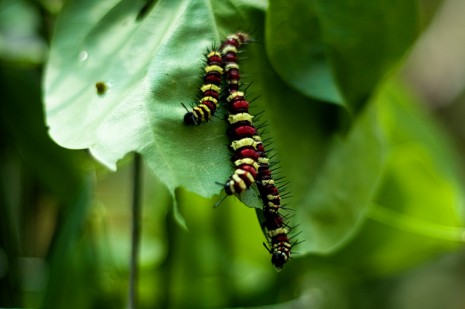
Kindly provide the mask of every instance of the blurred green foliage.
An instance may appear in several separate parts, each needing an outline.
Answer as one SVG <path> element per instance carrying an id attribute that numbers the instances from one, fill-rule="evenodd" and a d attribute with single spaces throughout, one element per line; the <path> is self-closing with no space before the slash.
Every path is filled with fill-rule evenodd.
<path id="1" fill-rule="evenodd" d="M 205 1 L 68 1 L 62 9 L 59 1 L 0 1 L 0 138 L 0 307 L 69 308 L 120 308 L 126 306 L 129 277 L 132 151 L 139 151 L 144 157 L 142 206 L 143 212 L 138 292 L 140 308 L 253 307 L 267 305 L 278 308 L 439 308 L 463 308 L 460 287 L 464 287 L 463 244 L 464 239 L 463 188 L 457 156 L 448 137 L 394 72 L 417 35 L 426 25 L 438 5 L 413 1 L 298 1 L 291 5 L 286 1 L 214 1 L 211 6 Z M 214 210 L 211 196 L 220 191 L 215 182 L 225 180 L 230 170 L 224 123 L 218 119 L 205 126 L 185 128 L 181 121 L 184 111 L 179 102 L 189 102 L 197 86 L 201 55 L 210 45 L 236 29 L 252 30 L 256 43 L 249 46 L 242 66 L 253 82 L 247 95 L 262 97 L 254 103 L 254 112 L 263 110 L 286 176 L 291 182 L 293 217 L 301 242 L 293 259 L 280 274 L 273 271 L 254 209 L 258 201 L 252 189 L 243 199 L 250 207 L 231 197 Z M 53 142 L 65 147 L 79 149 L 88 148 L 97 160 L 118 172 L 109 172 L 84 151 L 66 150 Z M 96 93 L 95 82 L 103 81 L 110 87 L 103 96 Z"/>

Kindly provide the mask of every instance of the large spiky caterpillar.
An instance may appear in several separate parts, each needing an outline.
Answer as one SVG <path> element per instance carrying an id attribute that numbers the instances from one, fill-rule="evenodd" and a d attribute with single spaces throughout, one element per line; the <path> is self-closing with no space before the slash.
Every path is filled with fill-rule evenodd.
<path id="1" fill-rule="evenodd" d="M 240 85 L 240 72 L 238 62 L 238 48 L 250 39 L 247 34 L 235 33 L 227 38 L 220 48 L 222 55 L 226 86 L 225 93 L 229 114 L 227 120 L 229 124 L 228 135 L 231 141 L 230 147 L 233 151 L 232 160 L 236 166 L 234 172 L 225 185 L 225 192 L 230 195 L 244 192 L 256 181 L 263 205 L 264 228 L 269 244 L 268 250 L 272 256 L 271 262 L 279 272 L 290 257 L 293 244 L 291 244 L 288 235 L 290 229 L 285 219 L 280 212 L 281 208 L 281 196 L 273 178 L 265 148 L 257 129 L 253 123 L 253 117 L 249 112 L 249 104 L 243 92 L 239 91 Z"/>
<path id="2" fill-rule="evenodd" d="M 271 261 L 274 266 L 278 271 L 282 269 L 291 256 L 291 251 L 296 242 L 291 243 L 288 234 L 291 229 L 288 225 L 285 217 L 279 212 L 283 209 L 281 202 L 282 197 L 280 192 L 284 187 L 279 188 L 273 178 L 269 160 L 265 148 L 258 130 L 253 123 L 254 116 L 248 113 L 248 108 L 249 104 L 245 99 L 244 93 L 240 91 L 234 91 L 227 99 L 230 112 L 227 120 L 229 124 L 228 132 L 231 142 L 230 147 L 233 152 L 232 160 L 236 167 L 235 171 L 225 184 L 225 192 L 230 195 L 245 192 L 255 181 L 257 186 L 263 206 L 263 226 L 270 246 L 265 246 L 272 256 Z"/>
<path id="3" fill-rule="evenodd" d="M 232 159 L 235 168 L 233 173 L 225 183 L 224 188 L 227 195 L 238 194 L 243 192 L 256 182 L 263 204 L 263 226 L 270 246 L 265 246 L 272 256 L 271 261 L 275 268 L 279 271 L 290 258 L 292 248 L 295 244 L 290 242 L 288 234 L 291 229 L 286 222 L 286 218 L 279 212 L 282 208 L 280 190 L 275 184 L 263 144 L 256 128 L 253 124 L 253 117 L 249 112 L 249 103 L 245 98 L 245 94 L 239 90 L 240 86 L 240 73 L 238 61 L 238 51 L 241 46 L 249 41 L 249 35 L 239 32 L 229 36 L 220 46 L 219 51 L 213 50 L 207 54 L 207 63 L 203 79 L 204 83 L 201 88 L 201 97 L 198 105 L 185 115 L 184 121 L 188 124 L 198 124 L 208 121 L 213 115 L 218 106 L 218 101 L 221 97 L 226 98 L 229 114 L 227 119 L 229 124 L 228 135 L 231 141 L 230 147 L 233 152 Z M 223 83 L 223 91 L 221 92 L 221 83 Z"/>
<path id="4" fill-rule="evenodd" d="M 222 43 L 219 49 L 222 56 L 223 65 L 226 84 L 226 95 L 229 96 L 233 92 L 239 90 L 240 84 L 240 78 L 239 63 L 238 54 L 242 46 L 250 41 L 250 38 L 248 34 L 243 32 L 237 32 L 228 36 Z"/>
<path id="5" fill-rule="evenodd" d="M 238 60 L 238 54 L 240 47 L 249 41 L 248 33 L 238 32 L 228 36 L 222 43 L 219 49 L 222 55 L 223 64 L 226 88 L 224 92 L 226 99 L 229 113 L 228 118 L 229 127 L 228 134 L 231 142 L 230 147 L 233 152 L 232 156 L 235 169 L 233 173 L 225 183 L 224 188 L 227 195 L 238 194 L 243 192 L 249 188 L 255 181 L 257 175 L 257 171 L 259 166 L 257 160 L 258 155 L 254 152 L 254 148 L 258 145 L 250 138 L 254 135 L 255 129 L 251 122 L 253 117 L 248 112 L 249 103 L 245 99 L 244 93 L 238 91 L 240 86 L 240 74 Z"/>
<path id="6" fill-rule="evenodd" d="M 282 269 L 291 256 L 293 246 L 297 244 L 297 240 L 292 244 L 288 235 L 291 229 L 288 224 L 286 218 L 281 212 L 288 209 L 281 205 L 281 201 L 286 195 L 281 193 L 285 190 L 284 186 L 278 187 L 276 182 L 272 175 L 272 171 L 270 167 L 270 161 L 265 150 L 265 146 L 261 143 L 258 149 L 260 156 L 258 159 L 259 167 L 256 180 L 257 186 L 263 206 L 263 225 L 269 246 L 265 246 L 272 256 L 272 263 L 278 271 Z"/>
<path id="7" fill-rule="evenodd" d="M 255 181 L 259 168 L 258 159 L 261 155 L 257 150 L 261 143 L 260 138 L 257 134 L 257 131 L 252 122 L 253 116 L 248 113 L 248 108 L 243 107 L 250 105 L 245 99 L 244 93 L 239 91 L 234 91 L 227 99 L 229 110 L 229 114 L 227 120 L 229 124 L 228 131 L 228 135 L 231 142 L 230 147 L 233 153 L 232 160 L 235 165 L 235 170 L 226 182 L 224 187 L 226 194 L 230 195 L 235 194 L 240 194 L 249 188 Z"/>

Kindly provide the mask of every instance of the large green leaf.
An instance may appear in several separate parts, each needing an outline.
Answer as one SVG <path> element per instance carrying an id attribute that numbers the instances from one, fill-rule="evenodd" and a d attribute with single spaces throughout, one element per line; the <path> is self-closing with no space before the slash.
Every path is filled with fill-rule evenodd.
<path id="1" fill-rule="evenodd" d="M 264 22 L 264 3 L 256 6 L 242 2 L 216 3 L 213 9 L 207 1 L 162 1 L 155 2 L 142 18 L 139 12 L 142 6 L 129 1 L 111 2 L 70 2 L 60 18 L 52 47 L 44 86 L 47 119 L 52 137 L 63 146 L 71 148 L 88 148 L 96 158 L 110 168 L 115 168 L 117 161 L 130 151 L 140 151 L 149 166 L 173 194 L 180 186 L 209 198 L 223 189 L 214 182 L 223 183 L 232 172 L 225 133 L 226 123 L 221 120 L 224 110 L 208 124 L 189 128 L 181 122 L 185 111 L 180 103 L 192 102 L 200 82 L 197 73 L 202 66 L 202 56 L 207 48 L 231 31 Z M 301 252 L 329 252 L 338 248 L 357 230 L 369 205 L 373 202 L 375 189 L 384 170 L 390 142 L 381 126 L 378 110 L 384 99 L 375 98 L 353 122 L 348 132 L 338 136 L 343 110 L 332 104 L 323 104 L 286 85 L 268 61 L 263 43 L 248 46 L 247 57 L 241 64 L 242 71 L 253 78 L 253 85 L 247 89 L 247 98 L 262 97 L 253 104 L 252 113 L 267 111 L 262 118 L 269 124 L 262 133 L 264 139 L 272 136 L 283 168 L 280 174 L 291 181 L 290 189 L 294 198 L 289 201 L 290 207 L 295 208 L 305 242 L 301 246 Z M 411 35 L 406 35 L 404 41 L 388 40 L 387 56 L 373 69 L 374 57 L 363 63 L 363 57 L 349 48 L 367 35 L 363 33 L 348 42 L 336 35 L 348 21 L 324 4 L 315 2 L 315 12 L 322 16 L 336 14 L 337 18 L 318 23 L 328 29 L 321 32 L 322 37 L 341 40 L 341 50 L 348 49 L 344 62 L 329 52 L 327 57 L 335 67 L 350 66 L 351 70 L 366 71 L 369 77 L 351 85 L 323 88 L 321 92 L 333 97 L 335 89 L 343 89 L 351 104 L 368 95 L 382 75 L 410 42 Z M 247 203 L 251 206 L 260 205 L 254 191 L 249 189 Z M 98 94 L 95 84 L 101 80 L 109 88 L 102 94 Z M 256 41 L 263 41 L 263 29 L 259 28 L 253 33 Z M 381 48 L 379 40 L 369 49 L 372 56 Z M 366 21 L 357 25 L 360 30 L 368 25 Z M 387 15 L 395 13 L 389 8 Z"/>
<path id="2" fill-rule="evenodd" d="M 284 81 L 307 96 L 344 106 L 351 111 L 361 107 L 381 79 L 411 44 L 417 33 L 417 15 L 416 0 L 398 0 L 394 1 L 382 0 L 371 1 L 361 0 L 350 1 L 340 0 L 334 1 L 316 0 L 310 1 L 301 0 L 297 1 L 271 1 L 267 16 L 266 28 L 267 50 L 273 66 Z"/>
<path id="3" fill-rule="evenodd" d="M 271 1 L 266 19 L 267 51 L 272 65 L 286 83 L 308 96 L 325 101 L 343 105 L 344 101 L 334 79 L 330 65 L 325 55 L 325 47 L 321 36 L 321 32 L 313 1 Z"/>
<path id="4" fill-rule="evenodd" d="M 306 240 L 298 251 L 329 252 L 336 249 L 356 231 L 359 224 L 364 221 L 364 214 L 374 196 L 378 184 L 381 179 L 387 153 L 386 142 L 379 127 L 379 113 L 377 103 L 372 103 L 357 120 L 348 135 L 334 138 L 328 151 L 327 156 L 316 176 L 316 181 L 312 183 L 308 182 L 305 190 L 302 194 L 297 213 L 299 220 L 302 225 L 302 238 Z"/>
<path id="5" fill-rule="evenodd" d="M 462 183 L 457 171 L 454 157 L 444 135 L 419 109 L 414 107 L 415 100 L 401 87 L 388 83 L 383 86 L 354 124 L 347 137 L 335 139 L 320 170 L 315 183 L 307 182 L 308 186 L 307 192 L 297 192 L 302 199 L 296 206 L 302 237 L 306 241 L 299 247 L 299 252 L 320 252 L 328 253 L 338 249 L 355 235 L 367 217 L 377 222 L 429 238 L 422 240 L 424 250 L 431 253 L 449 247 L 454 243 L 463 241 L 463 194 L 461 188 Z M 405 256 L 394 252 L 394 247 L 409 246 L 404 242 L 399 242 L 381 229 L 380 235 L 386 238 L 384 249 L 375 258 L 382 260 L 384 269 L 397 269 L 411 263 L 406 263 Z M 373 257 L 369 264 L 382 263 Z M 419 239 L 416 235 L 401 238 L 404 239 Z M 438 242 L 433 239 L 447 240 L 453 243 Z M 421 259 L 430 256 L 426 254 L 417 257 Z M 391 249 L 393 254 L 385 255 Z M 412 247 L 413 252 L 420 249 Z"/>
<path id="6" fill-rule="evenodd" d="M 116 162 L 129 152 L 136 151 L 143 153 L 148 163 L 173 192 L 176 186 L 182 185 L 202 195 L 212 195 L 220 189 L 211 180 L 224 181 L 229 173 L 228 156 L 224 132 L 225 124 L 217 119 L 213 121 L 216 125 L 188 128 L 183 126 L 182 119 L 185 111 L 180 102 L 189 103 L 195 98 L 204 51 L 219 39 L 218 29 L 208 1 L 157 1 L 143 19 L 138 12 L 144 5 L 133 1 L 110 1 L 70 1 L 64 9 L 58 21 L 53 41 L 44 84 L 46 114 L 51 136 L 62 146 L 75 149 L 88 148 L 99 161 L 112 169 L 116 169 Z M 218 10 L 226 17 L 237 12 L 237 6 L 220 4 Z M 99 95 L 95 85 L 102 81 L 108 88 L 105 93 Z M 243 23 L 240 18 L 235 18 L 236 28 Z"/>
<path id="7" fill-rule="evenodd" d="M 400 85 L 387 84 L 375 101 L 378 106 L 378 123 L 387 144 L 388 151 L 384 161 L 384 172 L 375 191 L 371 196 L 363 216 L 367 218 L 360 227 L 356 236 L 328 259 L 338 265 L 343 264 L 356 273 L 372 276 L 391 276 L 410 267 L 424 262 L 441 253 L 463 247 L 465 229 L 463 181 L 460 176 L 457 166 L 457 159 L 448 142 L 447 137 L 428 115 L 417 106 L 417 101 Z"/>

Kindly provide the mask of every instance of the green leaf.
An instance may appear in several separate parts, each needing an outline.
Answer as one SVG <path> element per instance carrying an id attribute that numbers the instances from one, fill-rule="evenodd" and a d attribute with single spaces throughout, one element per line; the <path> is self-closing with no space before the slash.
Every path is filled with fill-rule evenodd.
<path id="1" fill-rule="evenodd" d="M 44 84 L 47 120 L 52 137 L 63 146 L 71 148 L 89 148 L 96 159 L 114 169 L 117 161 L 130 151 L 139 151 L 149 166 L 166 185 L 173 196 L 179 186 L 203 196 L 210 197 L 221 192 L 223 183 L 232 172 L 225 132 L 224 109 L 208 124 L 188 128 L 182 122 L 185 111 L 180 103 L 192 102 L 200 82 L 198 74 L 205 50 L 231 30 L 231 16 L 235 16 L 236 29 L 254 22 L 258 24 L 264 21 L 263 6 L 240 5 L 236 2 L 216 4 L 214 12 L 206 2 L 157 1 L 142 19 L 134 2 L 70 2 L 59 20 Z M 253 104 L 252 113 L 266 112 L 257 123 L 265 122 L 269 125 L 261 132 L 263 139 L 273 137 L 274 145 L 266 147 L 276 149 L 283 169 L 275 174 L 291 181 L 290 190 L 294 198 L 288 203 L 298 214 L 295 219 L 300 225 L 304 241 L 299 252 L 332 252 L 348 241 L 364 221 L 367 208 L 373 203 L 377 186 L 382 176 L 391 147 L 387 132 L 381 125 L 380 108 L 387 100 L 382 92 L 356 117 L 346 135 L 337 135 L 345 111 L 332 104 L 323 104 L 287 86 L 268 61 L 263 44 L 249 44 L 246 59 L 240 63 L 242 72 L 253 77 L 253 85 L 246 90 L 249 100 L 261 96 Z M 329 52 L 325 59 L 334 65 L 351 67 L 357 64 L 372 78 L 357 77 L 351 87 L 342 86 L 339 76 L 337 89 L 343 89 L 352 96 L 368 95 L 381 77 L 407 44 L 406 38 L 403 45 L 394 40 L 387 43 L 400 45 L 387 48 L 385 57 L 381 60 L 374 56 L 381 43 L 369 47 L 370 57 L 349 51 L 343 61 Z M 343 20 L 318 21 L 324 38 L 336 40 L 338 31 L 347 20 L 338 15 Z M 342 51 L 366 36 L 354 33 L 351 40 L 340 37 Z M 249 190 L 244 198 L 250 207 L 257 207 L 256 191 Z M 317 4 L 314 11 L 324 17 L 334 11 L 322 4 Z M 94 85 L 101 81 L 109 88 L 100 95 Z M 257 42 L 263 40 L 263 32 L 259 28 L 253 35 Z M 224 25 L 225 29 L 211 27 L 216 23 Z M 401 117 L 388 111 L 383 116 Z M 373 67 L 376 58 L 381 63 Z"/>
<path id="2" fill-rule="evenodd" d="M 463 245 L 465 234 L 463 200 L 463 180 L 458 173 L 457 159 L 451 149 L 446 136 L 430 117 L 415 104 L 419 103 L 402 87 L 396 83 L 388 82 L 370 104 L 375 104 L 377 108 L 376 122 L 383 141 L 385 152 L 382 163 L 382 172 L 377 184 L 365 203 L 364 208 L 358 210 L 360 225 L 347 226 L 345 238 L 335 237 L 335 231 L 347 224 L 354 212 L 352 202 L 357 200 L 357 190 L 350 191 L 351 183 L 364 174 L 369 176 L 368 167 L 359 170 L 358 174 L 350 174 L 350 167 L 360 161 L 357 157 L 345 162 L 340 162 L 339 171 L 349 183 L 339 188 L 336 181 L 328 181 L 333 187 L 320 186 L 322 196 L 328 196 L 320 211 L 323 215 L 315 216 L 314 205 L 310 205 L 307 211 L 311 216 L 301 223 L 302 228 L 306 242 L 301 245 L 305 251 L 319 252 L 317 246 L 305 244 L 311 236 L 317 241 L 326 240 L 328 244 L 333 244 L 332 250 L 322 252 L 335 254 L 330 258 L 338 264 L 342 262 L 352 268 L 357 267 L 372 275 L 385 275 L 400 271 L 419 263 L 437 254 Z M 333 191 L 342 191 L 352 195 L 337 210 L 330 199 Z M 334 225 L 323 225 L 326 217 L 335 218 Z M 367 153 L 361 157 L 367 159 L 375 153 Z"/>
<path id="3" fill-rule="evenodd" d="M 225 124 L 215 118 L 213 125 L 194 128 L 184 127 L 182 121 L 185 111 L 180 102 L 191 103 L 198 91 L 199 75 L 204 53 L 219 37 L 215 24 L 215 18 L 207 1 L 162 1 L 157 2 L 144 18 L 137 18 L 144 3 L 131 1 L 70 1 L 58 20 L 44 82 L 44 97 L 46 113 L 51 136 L 62 146 L 74 149 L 89 148 L 90 152 L 101 162 L 112 169 L 116 169 L 116 162 L 131 151 L 141 152 L 149 165 L 169 187 L 172 193 L 177 186 L 183 186 L 204 196 L 210 196 L 219 191 L 220 187 L 212 183 L 212 179 L 223 182 L 231 167 L 223 163 L 228 161 L 227 141 L 224 134 Z M 226 17 L 238 10 L 231 4 L 230 13 L 224 4 L 219 9 Z M 95 86 L 99 82 L 107 89 L 100 95 Z M 243 24 L 240 18 L 236 18 L 236 23 Z"/>
<path id="4" fill-rule="evenodd" d="M 3 141 L 12 146 L 17 150 L 28 171 L 32 173 L 44 185 L 57 196 L 66 201 L 82 183 L 82 172 L 77 166 L 82 162 L 80 154 L 66 150 L 56 145 L 49 137 L 44 123 L 40 97 L 40 78 L 33 69 L 20 69 L 2 66 L 0 70 L 0 79 L 3 89 L 2 93 L 4 101 L 0 106 L 0 118 L 1 128 L 5 137 Z M 66 174 L 66 181 L 62 180 Z"/>
<path id="5" fill-rule="evenodd" d="M 459 224 L 458 214 L 463 214 L 461 181 L 456 164 L 457 158 L 451 148 L 447 137 L 429 116 L 415 105 L 419 103 L 406 90 L 399 86 L 394 87 L 390 85 L 385 92 L 386 104 L 382 112 L 383 116 L 381 120 L 392 148 L 390 158 L 389 166 L 383 187 L 380 192 L 376 202 L 393 210 L 403 212 L 407 208 L 412 208 L 407 212 L 418 219 L 434 222 L 438 224 Z M 424 205 L 420 207 L 413 207 L 409 204 Z M 424 194 L 433 191 L 435 194 Z"/>
<path id="6" fill-rule="evenodd" d="M 15 1 L 0 1 L 0 58 L 5 61 L 12 62 L 34 64 L 41 64 L 45 59 L 47 48 L 45 41 L 39 34 L 40 20 L 40 11 L 32 4 L 23 0 Z"/>
<path id="7" fill-rule="evenodd" d="M 285 82 L 307 96 L 346 107 L 350 111 L 355 111 L 364 104 L 379 82 L 400 58 L 413 41 L 417 34 L 416 5 L 414 0 L 399 0 L 393 1 L 383 0 L 369 1 L 363 0 L 341 1 L 324 1 L 319 0 L 309 1 L 271 1 L 266 21 L 267 29 L 267 51 L 273 66 Z"/>
<path id="8" fill-rule="evenodd" d="M 378 95 L 374 97 L 362 114 L 356 120 L 347 136 L 334 141 L 320 170 L 315 183 L 310 183 L 307 192 L 295 207 L 305 242 L 300 245 L 299 252 L 310 252 L 329 253 L 335 251 L 352 239 L 362 226 L 367 217 L 381 223 L 425 237 L 451 241 L 448 243 L 423 240 L 425 253 L 451 247 L 451 242 L 463 242 L 463 194 L 461 188 L 462 182 L 457 173 L 456 161 L 443 134 L 422 111 L 413 106 L 414 100 L 405 90 L 392 82 L 384 85 Z M 390 255 L 382 260 L 386 269 L 397 269 L 405 264 L 402 257 Z M 404 246 L 384 232 L 380 232 L 392 246 L 387 246 L 393 251 L 396 246 Z M 426 254 L 418 258 L 430 256 Z"/>
<path id="9" fill-rule="evenodd" d="M 313 1 L 271 1 L 266 18 L 266 42 L 267 52 L 273 67 L 284 81 L 307 96 L 325 101 L 343 105 L 344 101 L 336 84 L 329 64 L 325 55 L 325 47 L 321 35 L 321 31 L 314 7 Z"/>
<path id="10" fill-rule="evenodd" d="M 387 153 L 385 140 L 379 127 L 379 105 L 373 102 L 356 120 L 347 136 L 334 137 L 319 170 L 314 171 L 315 182 L 306 182 L 306 187 L 296 206 L 296 213 L 301 225 L 302 237 L 306 241 L 299 247 L 298 252 L 311 252 L 328 253 L 337 249 L 348 240 L 364 220 L 364 214 L 372 199 L 382 175 Z"/>
<path id="11" fill-rule="evenodd" d="M 391 151 L 386 166 L 386 172 L 372 205 L 367 212 L 370 232 L 379 236 L 378 241 L 383 245 L 377 245 L 375 251 L 367 255 L 366 265 L 374 273 L 390 273 L 404 269 L 442 252 L 463 246 L 465 231 L 463 180 L 458 173 L 457 160 L 449 144 L 446 136 L 430 117 L 416 106 L 417 101 L 402 87 L 390 85 L 385 92 L 385 103 L 383 106 L 381 122 L 391 145 Z"/>

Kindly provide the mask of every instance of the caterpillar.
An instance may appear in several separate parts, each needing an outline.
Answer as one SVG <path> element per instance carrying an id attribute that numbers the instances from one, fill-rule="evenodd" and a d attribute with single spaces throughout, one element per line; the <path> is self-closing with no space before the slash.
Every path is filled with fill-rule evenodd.
<path id="1" fill-rule="evenodd" d="M 225 191 L 227 195 L 230 195 L 243 192 L 247 189 L 254 183 L 258 173 L 259 167 L 258 161 L 260 154 L 258 150 L 261 144 L 261 140 L 257 133 L 256 129 L 252 124 L 253 115 L 243 112 L 236 114 L 229 114 L 228 121 L 230 125 L 228 129 L 228 135 L 231 141 L 230 147 L 233 152 L 232 159 L 236 168 L 232 176 L 227 181 L 225 185 Z M 237 96 L 234 98 L 239 98 L 244 99 L 243 96 Z M 243 175 L 240 177 L 236 177 L 239 175 Z"/>
<path id="2" fill-rule="evenodd" d="M 229 113 L 227 121 L 229 122 L 228 135 L 231 141 L 230 147 L 233 152 L 232 160 L 235 166 L 233 174 L 229 177 L 224 186 L 225 192 L 228 195 L 241 193 L 248 189 L 255 181 L 259 167 L 258 160 L 259 154 L 255 151 L 261 141 L 252 137 L 256 136 L 256 130 L 252 124 L 253 117 L 248 112 L 249 103 L 246 101 L 244 93 L 239 91 L 240 83 L 240 74 L 237 54 L 241 46 L 249 41 L 249 37 L 246 33 L 238 32 L 228 36 L 221 45 L 219 49 L 222 55 L 222 58 L 226 85 L 226 100 L 228 104 Z"/>
<path id="3" fill-rule="evenodd" d="M 286 197 L 286 194 L 282 195 L 280 191 L 285 190 L 285 187 L 278 188 L 275 180 L 272 175 L 272 171 L 270 167 L 270 161 L 268 157 L 263 143 L 259 143 L 257 150 L 260 155 L 258 159 L 259 165 L 256 181 L 257 188 L 263 205 L 263 225 L 270 248 L 265 243 L 265 246 L 272 256 L 272 263 L 277 271 L 280 271 L 289 259 L 291 255 L 292 247 L 298 242 L 291 243 L 288 234 L 291 230 L 286 221 L 286 217 L 282 216 L 279 210 L 288 210 L 281 205 L 282 198 Z"/>
<path id="4" fill-rule="evenodd" d="M 263 206 L 264 228 L 270 246 L 265 246 L 271 255 L 271 261 L 277 271 L 281 270 L 290 257 L 292 248 L 295 244 L 291 244 L 288 234 L 291 230 L 287 224 L 285 218 L 281 214 L 281 196 L 273 178 L 265 148 L 257 129 L 253 123 L 253 117 L 249 112 L 250 103 L 246 100 L 244 92 L 240 91 L 240 74 L 237 55 L 239 47 L 249 40 L 248 35 L 240 32 L 229 36 L 220 47 L 227 86 L 226 100 L 229 112 L 227 120 L 229 124 L 227 133 L 231 142 L 230 147 L 233 152 L 232 160 L 235 166 L 234 174 L 227 180 L 224 188 L 227 195 L 245 192 L 255 181 L 257 186 Z"/>
<path id="5" fill-rule="evenodd" d="M 263 204 L 263 224 L 270 247 L 265 246 L 272 256 L 271 261 L 277 271 L 281 270 L 291 256 L 291 250 L 295 243 L 291 243 L 288 234 L 290 231 L 285 219 L 280 213 L 282 197 L 273 177 L 269 162 L 262 139 L 253 123 L 254 116 L 248 113 L 248 107 L 249 103 L 245 100 L 245 94 L 239 90 L 231 94 L 227 99 L 229 106 L 231 112 L 228 117 L 229 128 L 227 133 L 231 140 L 230 148 L 234 151 L 232 158 L 236 168 L 233 174 L 228 180 L 225 185 L 225 191 L 228 195 L 245 192 L 255 181 Z"/>
<path id="6" fill-rule="evenodd" d="M 221 53 L 213 48 L 206 56 L 206 63 L 205 72 L 203 76 L 203 84 L 200 88 L 200 98 L 197 106 L 193 107 L 192 111 L 187 110 L 187 112 L 184 117 L 184 123 L 188 125 L 198 125 L 211 119 L 215 112 L 219 104 L 219 96 L 221 92 L 221 86 L 223 71 Z"/>
<path id="7" fill-rule="evenodd" d="M 265 246 L 272 256 L 272 263 L 277 271 L 281 270 L 290 257 L 292 248 L 297 242 L 291 243 L 288 235 L 290 229 L 284 217 L 280 214 L 280 210 L 284 209 L 281 205 L 281 201 L 282 197 L 276 185 L 269 167 L 269 161 L 263 148 L 261 152 L 261 156 L 259 159 L 259 170 L 257 176 L 257 186 L 263 205 L 264 226 L 270 247 Z"/>
<path id="8" fill-rule="evenodd" d="M 236 32 L 236 33 L 229 35 L 222 43 L 219 49 L 221 53 L 222 57 L 223 65 L 225 71 L 226 83 L 228 84 L 228 88 L 227 92 L 230 94 L 235 91 L 238 91 L 240 84 L 240 75 L 238 61 L 238 54 L 240 47 L 250 41 L 249 35 L 243 32 Z"/>
<path id="9" fill-rule="evenodd" d="M 219 105 L 219 94 L 222 92 L 220 86 L 222 81 L 223 71 L 227 81 L 229 91 L 238 90 L 240 77 L 239 72 L 239 67 L 237 63 L 237 57 L 238 49 L 250 39 L 246 33 L 238 32 L 227 37 L 218 50 L 213 49 L 206 55 L 206 62 L 205 73 L 203 77 L 203 84 L 200 89 L 201 95 L 197 106 L 193 107 L 192 111 L 188 110 L 184 117 L 184 123 L 188 125 L 198 125 L 203 122 L 207 122 L 211 119 Z M 222 64 L 224 60 L 226 64 Z"/>
<path id="10" fill-rule="evenodd" d="M 268 230 L 268 237 L 271 243 L 271 248 L 267 248 L 272 256 L 272 260 L 271 261 L 276 270 L 279 271 L 281 270 L 290 257 L 291 253 L 291 249 L 295 245 L 290 243 L 289 238 L 287 235 L 289 233 L 289 229 L 284 227 L 279 227 L 273 230 Z"/>
<path id="11" fill-rule="evenodd" d="M 259 150 L 262 144 L 256 129 L 252 123 L 253 116 L 241 109 L 241 113 L 231 114 L 227 117 L 230 125 L 227 132 L 231 142 L 230 147 L 233 152 L 232 159 L 236 168 L 232 176 L 226 181 L 225 188 L 226 195 L 241 193 L 248 189 L 255 181 L 260 166 L 259 163 L 260 154 Z M 234 106 L 234 101 L 238 100 L 245 101 L 244 94 L 238 91 L 233 94 L 238 94 L 227 99 L 230 104 L 230 109 L 234 112 L 236 111 L 232 106 Z"/>
<path id="12" fill-rule="evenodd" d="M 234 166 L 234 171 L 224 184 L 224 189 L 226 196 L 241 193 L 247 190 L 252 184 L 256 183 L 263 206 L 263 226 L 269 245 L 264 244 L 271 255 L 271 263 L 279 272 L 290 258 L 292 249 L 296 242 L 292 243 L 288 235 L 291 229 L 286 222 L 286 217 L 279 212 L 284 209 L 281 205 L 282 196 L 273 178 L 265 148 L 257 128 L 253 123 L 254 116 L 249 113 L 250 102 L 246 100 L 244 92 L 239 90 L 241 85 L 238 58 L 239 49 L 250 40 L 248 35 L 242 32 L 238 32 L 229 36 L 223 41 L 218 50 L 213 50 L 208 53 L 202 87 L 200 89 L 201 94 L 198 104 L 191 112 L 187 112 L 184 117 L 184 123 L 191 125 L 196 125 L 210 120 L 219 105 L 219 101 L 226 101 L 229 113 L 227 119 L 229 125 L 227 132 L 230 142 L 229 147 L 232 152 L 231 160 Z"/>

